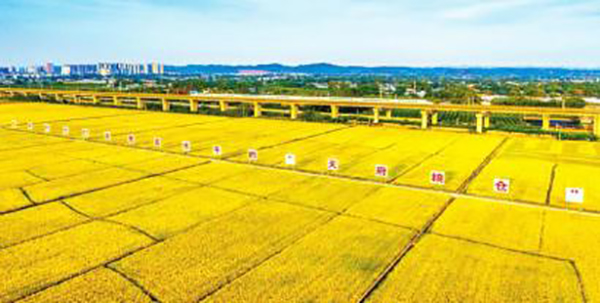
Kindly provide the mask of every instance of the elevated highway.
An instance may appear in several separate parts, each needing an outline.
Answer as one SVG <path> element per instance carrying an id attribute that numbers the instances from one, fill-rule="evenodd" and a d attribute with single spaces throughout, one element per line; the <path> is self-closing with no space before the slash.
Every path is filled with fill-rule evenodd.
<path id="1" fill-rule="evenodd" d="M 439 123 L 438 112 L 466 112 L 475 113 L 476 117 L 477 132 L 482 132 L 490 126 L 490 114 L 515 114 L 542 117 L 542 129 L 549 130 L 551 117 L 571 117 L 593 119 L 593 132 L 596 136 L 600 136 L 600 108 L 564 108 L 478 105 L 435 104 L 421 100 L 399 100 L 368 98 L 318 97 L 263 95 L 213 94 L 184 95 L 176 94 L 111 92 L 78 90 L 62 90 L 19 88 L 0 88 L 0 95 L 9 96 L 31 96 L 63 102 L 102 104 L 110 104 L 116 106 L 134 106 L 142 110 L 150 103 L 159 104 L 164 111 L 169 111 L 173 104 L 188 106 L 191 112 L 197 112 L 201 103 L 212 103 L 222 111 L 226 111 L 231 103 L 252 105 L 254 116 L 258 117 L 262 115 L 264 105 L 275 104 L 289 108 L 288 112 L 291 119 L 297 118 L 303 106 L 321 106 L 330 108 L 329 113 L 333 119 L 340 117 L 340 108 L 347 107 L 372 109 L 372 120 L 378 124 L 383 111 L 387 118 L 391 118 L 391 109 L 409 109 L 421 111 L 421 127 L 425 128 Z"/>

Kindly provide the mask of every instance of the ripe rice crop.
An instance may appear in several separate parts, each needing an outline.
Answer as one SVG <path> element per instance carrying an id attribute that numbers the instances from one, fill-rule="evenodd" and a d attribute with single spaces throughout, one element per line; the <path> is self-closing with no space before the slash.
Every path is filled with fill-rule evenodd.
<path id="1" fill-rule="evenodd" d="M 212 292 L 229 281 L 253 268 L 307 233 L 327 219 L 329 215 L 324 213 L 280 204 L 264 204 L 260 203 L 240 210 L 212 221 L 208 224 L 201 225 L 185 233 L 169 239 L 164 242 L 117 262 L 114 266 L 137 281 L 162 301 L 175 302 L 185 302 L 196 301 Z"/>
<path id="2" fill-rule="evenodd" d="M 65 200 L 66 203 L 78 210 L 88 215 L 96 217 L 104 217 L 155 202 L 190 190 L 199 186 L 163 177 L 152 177 L 135 182 L 117 186 L 87 194 L 74 197 Z"/>
<path id="3" fill-rule="evenodd" d="M 471 175 L 504 139 L 502 136 L 466 136 L 455 142 L 437 154 L 426 160 L 410 171 L 400 177 L 395 183 L 411 185 L 423 187 L 431 187 L 454 191 L 458 189 Z M 432 185 L 430 181 L 430 175 L 432 171 L 443 171 L 446 175 L 446 180 L 445 185 Z"/>
<path id="4" fill-rule="evenodd" d="M 25 303 L 64 302 L 85 303 L 98 301 L 99 298 L 106 302 L 116 302 L 149 303 L 153 301 L 138 288 L 115 272 L 111 270 L 103 268 L 99 268 L 53 287 L 29 297 L 18 302 Z"/>
<path id="5" fill-rule="evenodd" d="M 32 205 L 19 189 L 4 189 L 0 191 L 0 213 L 10 211 L 24 207 Z"/>
<path id="6" fill-rule="evenodd" d="M 574 260 L 575 264 L 581 273 L 583 283 L 585 287 L 585 291 L 589 302 L 595 302 L 600 301 L 600 277 L 598 274 L 600 271 L 600 252 L 597 243 L 600 243 L 600 235 L 598 231 L 600 228 L 600 216 L 592 214 L 580 214 L 572 212 L 570 213 L 555 211 L 548 211 L 547 214 L 542 252 L 547 254 L 556 255 Z"/>
<path id="7" fill-rule="evenodd" d="M 0 216 L 0 224 L 5 232 L 0 235 L 0 247 L 7 246 L 36 237 L 40 236 L 87 221 L 88 219 L 72 211 L 60 203 L 49 203 L 51 204 L 42 205 L 30 208 L 20 211 Z"/>
<path id="8" fill-rule="evenodd" d="M 504 204 L 493 202 L 488 202 L 467 198 L 459 198 L 450 206 L 433 226 L 433 232 L 445 235 L 454 236 L 523 251 L 538 252 L 540 248 L 542 228 L 545 210 L 541 208 L 525 206 Z"/>
<path id="9" fill-rule="evenodd" d="M 268 169 L 251 169 L 243 173 L 232 175 L 228 178 L 224 178 L 211 184 L 213 186 L 239 191 L 247 194 L 265 197 L 269 196 L 271 194 L 285 190 L 290 190 L 301 184 L 312 177 L 293 173 L 293 172 Z"/>
<path id="10" fill-rule="evenodd" d="M 149 244 L 150 240 L 144 236 L 123 227 L 112 224 L 100 222 L 93 222 L 5 249 L 0 250 L 0 278 L 0 302 L 9 302 L 19 298 L 83 271 L 91 269 L 129 252 Z"/>
<path id="11" fill-rule="evenodd" d="M 451 198 L 447 195 L 443 194 L 435 194 L 389 187 L 382 187 L 350 208 L 347 212 L 349 215 L 383 222 L 415 229 L 420 229 L 442 209 L 443 205 Z"/>
<path id="12" fill-rule="evenodd" d="M 559 163 L 556 170 L 556 174 L 551 195 L 550 203 L 555 206 L 573 209 L 580 209 L 598 211 L 600 210 L 600 189 L 597 177 L 600 172 L 600 165 L 587 164 Z M 580 188 L 584 190 L 584 200 L 582 204 L 576 203 L 566 203 L 566 188 Z"/>
<path id="13" fill-rule="evenodd" d="M 4 173 L 0 174 L 0 190 L 7 189 L 22 187 L 32 184 L 35 184 L 44 181 L 43 179 L 36 177 L 29 173 L 25 172 L 10 172 L 8 173 Z"/>
<path id="14" fill-rule="evenodd" d="M 576 274 L 569 262 L 524 254 L 491 247 L 432 235 L 428 235 L 417 245 L 391 273 L 379 288 L 369 298 L 368 302 L 439 302 L 443 301 L 454 302 L 514 302 L 518 301 L 571 302 L 581 301 L 582 299 Z"/>
<path id="15" fill-rule="evenodd" d="M 108 168 L 108 166 L 95 163 L 90 161 L 82 160 L 73 160 L 59 163 L 46 164 L 41 166 L 34 167 L 28 170 L 35 175 L 45 179 L 56 179 L 68 177 L 73 176 L 79 174 L 100 170 Z"/>
<path id="16" fill-rule="evenodd" d="M 2 125 L 9 126 L 11 120 L 24 121 L 31 121 L 37 123 L 59 120 L 76 119 L 100 117 L 115 115 L 124 115 L 137 113 L 133 111 L 124 111 L 119 109 L 84 107 L 73 106 L 53 104 L 35 103 L 16 103 L 14 104 L 4 104 L 0 110 L 0 120 Z"/>
<path id="17" fill-rule="evenodd" d="M 223 288 L 203 302 L 355 302 L 399 252 L 408 242 L 413 231 L 358 219 L 340 217 L 321 227 L 275 257 Z"/>
<path id="18" fill-rule="evenodd" d="M 491 162 L 472 183 L 469 187 L 468 192 L 477 195 L 487 196 L 545 204 L 547 195 L 551 182 L 551 177 L 554 164 L 552 161 L 506 155 L 498 158 Z M 510 180 L 510 191 L 508 194 L 495 192 L 494 187 L 494 180 L 497 178 Z"/>
<path id="19" fill-rule="evenodd" d="M 91 190 L 118 184 L 124 182 L 133 180 L 144 176 L 144 174 L 115 168 L 106 169 L 54 180 L 25 187 L 25 189 L 30 195 L 35 202 L 43 202 L 55 199 L 85 192 Z"/>
<path id="20" fill-rule="evenodd" d="M 167 177 L 206 185 L 235 176 L 236 175 L 247 173 L 253 171 L 254 169 L 250 167 L 228 163 L 211 163 L 167 174 L 165 175 Z"/>
<path id="21" fill-rule="evenodd" d="M 168 154 L 168 155 L 160 156 L 156 158 L 151 158 L 150 160 L 137 162 L 126 164 L 122 166 L 123 168 L 133 170 L 154 174 L 159 174 L 175 170 L 181 169 L 202 163 L 204 161 L 200 159 Z"/>
<path id="22" fill-rule="evenodd" d="M 109 218 L 110 220 L 119 222 L 134 226 L 147 232 L 157 238 L 164 239 L 190 227 L 213 218 L 233 211 L 245 205 L 254 198 L 221 190 L 211 188 L 203 187 L 166 198 L 155 203 L 149 204 L 117 215 Z"/>
<path id="23" fill-rule="evenodd" d="M 375 191 L 380 188 L 375 185 L 349 181 L 344 181 L 331 178 L 319 177 L 314 177 L 299 183 L 294 182 L 292 186 L 283 189 L 273 194 L 269 194 L 269 198 L 286 201 L 319 208 L 335 211 L 342 212 L 352 205 L 369 197 Z"/>

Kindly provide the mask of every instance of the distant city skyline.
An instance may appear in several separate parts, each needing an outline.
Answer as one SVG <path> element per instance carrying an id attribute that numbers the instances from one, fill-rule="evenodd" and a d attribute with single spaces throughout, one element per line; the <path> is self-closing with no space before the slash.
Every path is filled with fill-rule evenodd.
<path id="1" fill-rule="evenodd" d="M 525 66 L 548 67 L 600 68 L 600 6 L 600 1 L 572 0 L 432 0 L 420 2 L 405 0 L 383 0 L 361 1 L 353 0 L 287 1 L 265 0 L 212 0 L 200 1 L 132 0 L 128 1 L 108 0 L 5 0 L 0 3 L 0 40 L 0 66 L 43 65 L 47 62 L 62 65 L 101 62 L 160 62 L 170 65 L 203 64 L 254 64 L 277 63 L 293 65 L 323 62 L 345 65 L 382 66 L 520 67 Z"/>

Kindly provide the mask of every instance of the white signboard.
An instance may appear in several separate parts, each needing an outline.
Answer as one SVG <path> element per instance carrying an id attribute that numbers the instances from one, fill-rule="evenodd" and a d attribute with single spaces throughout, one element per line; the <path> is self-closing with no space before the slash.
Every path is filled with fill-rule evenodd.
<path id="1" fill-rule="evenodd" d="M 69 136 L 70 132 L 70 130 L 69 126 L 63 126 L 62 131 L 63 136 Z"/>
<path id="2" fill-rule="evenodd" d="M 375 176 L 378 177 L 387 178 L 389 174 L 388 169 L 389 168 L 385 165 L 376 165 L 375 168 Z"/>
<path id="3" fill-rule="evenodd" d="M 494 191 L 498 193 L 509 194 L 510 192 L 510 180 L 506 179 L 503 179 L 497 178 L 495 179 L 494 180 Z"/>
<path id="4" fill-rule="evenodd" d="M 220 146 L 213 146 L 213 155 L 216 156 L 221 156 L 222 154 L 222 147 Z"/>
<path id="5" fill-rule="evenodd" d="M 327 170 L 332 171 L 338 171 L 340 167 L 340 165 L 339 160 L 334 158 L 329 158 L 327 162 Z"/>
<path id="6" fill-rule="evenodd" d="M 85 128 L 81 130 L 82 134 L 82 138 L 85 139 L 89 139 L 90 135 L 90 133 L 89 129 L 85 129 Z"/>
<path id="7" fill-rule="evenodd" d="M 254 149 L 250 149 L 249 151 L 248 149 L 248 160 L 252 162 L 254 162 L 258 161 L 258 151 Z"/>
<path id="8" fill-rule="evenodd" d="M 153 144 L 155 148 L 160 148 L 158 149 L 162 148 L 162 138 L 156 137 L 153 140 Z"/>
<path id="9" fill-rule="evenodd" d="M 434 185 L 445 185 L 446 177 L 445 172 L 443 171 L 432 171 L 430 177 L 430 183 Z"/>
<path id="10" fill-rule="evenodd" d="M 294 154 L 290 153 L 289 153 L 285 155 L 285 164 L 288 165 L 292 165 L 290 166 L 296 165 L 296 156 Z"/>
<path id="11" fill-rule="evenodd" d="M 566 188 L 565 197 L 567 203 L 575 203 L 582 204 L 584 201 L 584 189 L 582 188 Z"/>
<path id="12" fill-rule="evenodd" d="M 130 145 L 134 145 L 135 143 L 135 136 L 133 134 L 129 134 L 127 137 L 127 143 Z"/>
<path id="13" fill-rule="evenodd" d="M 46 123 L 44 125 L 44 132 L 46 133 L 50 133 L 51 131 L 51 125 Z"/>
<path id="14" fill-rule="evenodd" d="M 188 153 L 192 151 L 192 145 L 190 141 L 183 141 L 182 144 L 182 149 L 184 153 Z"/>
<path id="15" fill-rule="evenodd" d="M 34 123 L 32 122 L 28 122 L 27 125 L 27 129 L 31 131 L 34 129 Z"/>
<path id="16" fill-rule="evenodd" d="M 111 141 L 112 139 L 112 135 L 110 131 L 105 131 L 104 133 L 104 137 L 105 141 Z"/>

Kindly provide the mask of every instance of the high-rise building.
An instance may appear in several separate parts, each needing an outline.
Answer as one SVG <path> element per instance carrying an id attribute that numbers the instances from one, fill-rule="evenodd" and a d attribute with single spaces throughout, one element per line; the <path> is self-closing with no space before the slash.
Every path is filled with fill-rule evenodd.
<path id="1" fill-rule="evenodd" d="M 46 65 L 44 67 L 44 72 L 49 75 L 52 75 L 54 72 L 54 65 L 51 63 L 46 63 Z"/>
<path id="2" fill-rule="evenodd" d="M 63 75 L 67 76 L 71 75 L 71 66 L 67 65 L 63 65 L 61 68 L 61 75 Z"/>
<path id="3" fill-rule="evenodd" d="M 151 73 L 154 74 L 158 74 L 159 72 L 159 64 L 157 63 L 152 63 L 151 66 Z"/>

